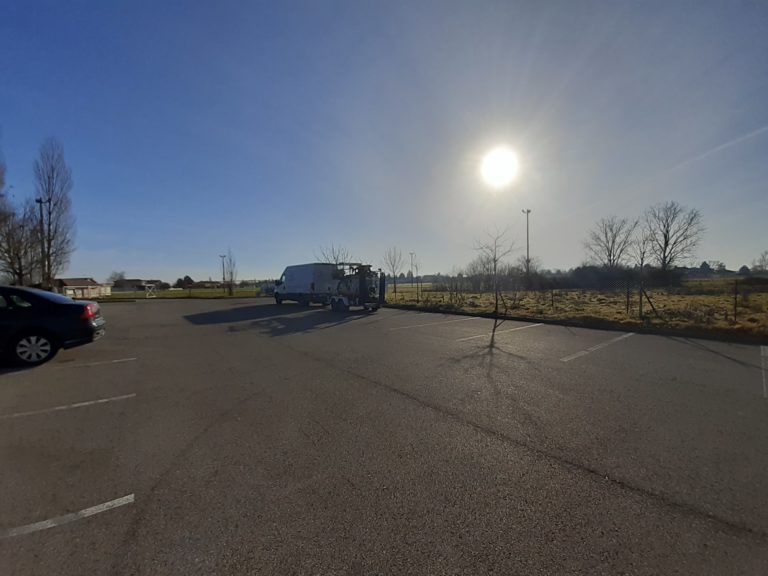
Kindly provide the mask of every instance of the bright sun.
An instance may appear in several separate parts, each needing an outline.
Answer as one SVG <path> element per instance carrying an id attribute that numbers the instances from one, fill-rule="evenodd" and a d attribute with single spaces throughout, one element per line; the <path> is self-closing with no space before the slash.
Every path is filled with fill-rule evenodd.
<path id="1" fill-rule="evenodd" d="M 510 148 L 503 146 L 499 146 L 487 152 L 482 160 L 480 168 L 481 175 L 485 183 L 492 188 L 501 188 L 509 184 L 515 180 L 518 174 L 519 168 L 519 162 L 516 153 Z"/>

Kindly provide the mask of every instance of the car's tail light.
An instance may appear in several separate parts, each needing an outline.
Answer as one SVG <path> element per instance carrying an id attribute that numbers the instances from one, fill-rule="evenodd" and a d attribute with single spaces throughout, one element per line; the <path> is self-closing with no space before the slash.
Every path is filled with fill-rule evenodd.
<path id="1" fill-rule="evenodd" d="M 81 319 L 85 320 L 89 320 L 93 319 L 96 315 L 97 308 L 92 304 L 86 304 L 83 311 L 81 315 Z"/>

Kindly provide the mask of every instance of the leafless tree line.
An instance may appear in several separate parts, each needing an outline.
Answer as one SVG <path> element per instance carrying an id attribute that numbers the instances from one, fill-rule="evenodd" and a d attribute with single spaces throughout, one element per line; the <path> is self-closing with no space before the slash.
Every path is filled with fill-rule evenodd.
<path id="1" fill-rule="evenodd" d="M 337 265 L 343 263 L 347 263 L 351 262 L 352 258 L 350 251 L 345 246 L 332 243 L 328 246 L 321 247 L 319 255 L 315 255 L 321 262 L 330 263 Z"/>
<path id="2" fill-rule="evenodd" d="M 0 159 L 0 272 L 4 273 L 12 283 L 19 285 L 39 285 L 45 288 L 51 288 L 54 280 L 67 266 L 74 248 L 75 221 L 72 214 L 70 193 L 73 186 L 71 170 L 65 161 L 63 145 L 57 140 L 48 138 L 43 143 L 33 166 L 35 186 L 35 197 L 16 202 L 11 199 L 5 186 L 6 180 L 6 165 Z"/>
<path id="3" fill-rule="evenodd" d="M 609 269 L 615 269 L 632 264 L 642 269 L 646 264 L 654 265 L 664 272 L 668 271 L 693 257 L 704 230 L 703 219 L 699 209 L 685 207 L 674 201 L 669 201 L 650 206 L 641 218 L 633 220 L 613 215 L 596 221 L 584 244 L 590 261 Z"/>

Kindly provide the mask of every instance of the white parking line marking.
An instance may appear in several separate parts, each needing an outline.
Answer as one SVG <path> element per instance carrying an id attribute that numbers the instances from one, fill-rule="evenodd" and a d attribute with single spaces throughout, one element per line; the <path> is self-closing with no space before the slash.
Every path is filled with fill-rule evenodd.
<path id="1" fill-rule="evenodd" d="M 471 320 L 476 320 L 481 318 L 479 317 L 466 317 L 466 318 L 444 321 L 427 323 L 423 324 L 404 326 L 397 327 L 391 328 L 388 330 L 393 331 L 414 328 L 446 324 Z"/>
<path id="2" fill-rule="evenodd" d="M 7 530 L 0 532 L 0 539 L 4 539 L 16 536 L 44 530 L 76 521 L 103 512 L 125 505 L 134 503 L 134 493 L 129 495 L 73 513 Z"/>
<path id="3" fill-rule="evenodd" d="M 124 400 L 135 397 L 135 393 L 125 395 L 95 400 L 76 403 L 67 405 L 63 405 L 45 409 L 1 415 L 0 416 L 0 420 L 16 418 L 44 414 L 66 410 L 99 404 Z"/>
<path id="4" fill-rule="evenodd" d="M 766 377 L 766 358 L 768 358 L 768 347 L 764 346 L 761 346 L 761 356 L 762 378 L 763 390 L 764 398 L 768 398 L 768 387 Z"/>
<path id="5" fill-rule="evenodd" d="M 535 323 L 537 324 L 532 324 L 513 328 L 504 330 L 496 330 L 495 335 L 511 332 L 525 329 L 539 326 L 544 325 L 541 323 Z M 491 333 L 483 334 L 461 338 L 456 340 L 458 342 L 479 338 L 492 336 L 495 333 Z"/>
<path id="6" fill-rule="evenodd" d="M 89 367 L 102 365 L 122 363 L 133 361 L 137 360 L 136 356 L 131 358 L 117 359 L 115 360 L 103 361 L 81 364 L 74 364 L 66 366 L 70 368 L 79 367 Z"/>
<path id="7" fill-rule="evenodd" d="M 560 360 L 563 362 L 568 362 L 596 351 L 615 343 L 635 335 L 635 333 L 630 332 L 591 347 L 562 358 Z"/>

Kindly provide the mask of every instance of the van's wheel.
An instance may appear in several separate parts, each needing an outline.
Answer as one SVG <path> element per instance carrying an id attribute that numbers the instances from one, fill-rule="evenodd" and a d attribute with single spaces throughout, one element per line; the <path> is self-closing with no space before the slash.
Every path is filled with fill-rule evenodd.
<path id="1" fill-rule="evenodd" d="M 44 333 L 31 332 L 17 336 L 10 341 L 9 351 L 12 358 L 17 364 L 28 366 L 34 366 L 42 364 L 52 359 L 56 354 L 59 348 L 54 340 Z"/>

